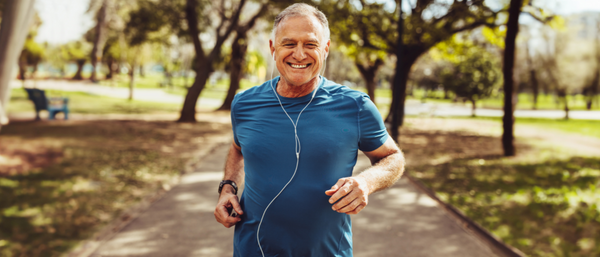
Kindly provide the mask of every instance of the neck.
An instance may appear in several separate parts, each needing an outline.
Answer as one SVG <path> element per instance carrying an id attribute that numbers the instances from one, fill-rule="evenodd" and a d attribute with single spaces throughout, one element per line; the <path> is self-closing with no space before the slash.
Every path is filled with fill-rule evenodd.
<path id="1" fill-rule="evenodd" d="M 306 83 L 302 85 L 292 85 L 287 83 L 284 79 L 280 79 L 277 85 L 276 89 L 278 94 L 284 97 L 291 98 L 296 98 L 304 96 L 309 94 L 315 90 L 320 82 L 320 77 L 318 76 Z"/>

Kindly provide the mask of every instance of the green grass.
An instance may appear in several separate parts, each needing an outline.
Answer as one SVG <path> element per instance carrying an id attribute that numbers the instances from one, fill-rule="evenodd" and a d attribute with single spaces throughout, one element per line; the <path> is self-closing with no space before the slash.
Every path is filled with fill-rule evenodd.
<path id="1" fill-rule="evenodd" d="M 48 97 L 69 97 L 69 109 L 71 113 L 90 114 L 112 114 L 116 113 L 121 114 L 163 113 L 180 111 L 181 104 L 159 103 L 123 99 L 94 95 L 82 92 L 75 92 L 52 90 L 45 90 Z M 33 104 L 28 98 L 26 92 L 22 89 L 12 89 L 10 102 L 8 108 L 8 113 L 31 112 L 35 111 Z"/>
<path id="2" fill-rule="evenodd" d="M 538 99 L 537 110 L 560 110 L 564 109 L 562 102 L 557 99 L 554 95 L 539 94 Z M 442 91 L 429 92 L 428 98 L 423 98 L 425 91 L 421 89 L 415 89 L 412 96 L 407 97 L 409 98 L 421 100 L 428 102 L 445 103 L 452 103 L 452 99 L 443 99 L 444 95 Z M 497 94 L 497 95 L 478 101 L 477 102 L 477 107 L 482 108 L 499 109 L 503 108 L 504 104 L 503 94 Z M 533 110 L 533 95 L 529 93 L 520 93 L 518 97 L 517 109 L 528 110 Z M 569 110 L 586 110 L 586 103 L 583 95 L 577 94 L 578 95 L 568 96 Z M 592 110 L 600 110 L 599 102 L 595 101 L 592 106 Z M 465 103 L 470 106 L 469 102 Z M 387 96 L 387 93 L 382 94 Z"/>
<path id="3" fill-rule="evenodd" d="M 560 119 L 527 118 L 526 118 L 515 118 L 515 126 L 524 125 L 535 127 L 541 130 L 552 130 L 569 133 L 600 138 L 600 120 L 582 120 L 570 119 L 571 120 Z M 451 119 L 469 119 L 490 120 L 498 122 L 500 127 L 503 119 L 499 117 L 455 117 Z"/>
<path id="4" fill-rule="evenodd" d="M 88 238 L 101 227 L 116 218 L 125 209 L 166 187 L 182 170 L 189 152 L 200 147 L 199 142 L 205 142 L 206 137 L 227 130 L 227 126 L 202 122 L 192 124 L 168 122 L 122 121 L 80 121 L 64 123 L 30 122 L 15 122 L 2 127 L 0 134 L 0 152 L 3 156 L 28 160 L 33 167 L 14 166 L 10 168 L 0 168 L 0 256 L 60 256 L 82 240 Z"/>
<path id="5" fill-rule="evenodd" d="M 148 73 L 144 77 L 136 76 L 134 83 L 136 88 L 143 88 L 162 89 L 170 94 L 183 95 L 187 95 L 187 87 L 191 86 L 194 81 L 194 77 L 185 78 L 181 77 L 174 77 L 171 81 L 171 85 L 167 85 L 165 77 L 162 73 Z M 215 99 L 224 99 L 229 87 L 229 79 L 221 79 L 212 84 L 209 79 L 200 97 L 205 97 Z M 128 88 L 129 86 L 129 77 L 126 75 L 118 75 L 112 80 L 104 80 L 100 82 L 101 85 Z M 242 79 L 239 83 L 242 91 L 258 84 L 251 82 L 246 79 Z"/>
<path id="6" fill-rule="evenodd" d="M 441 199 L 463 211 L 466 215 L 483 226 L 508 244 L 516 247 L 530 256 L 600 256 L 600 158 L 589 158 L 573 157 L 565 160 L 548 159 L 530 163 L 514 163 L 510 161 L 484 158 L 456 160 L 436 166 L 425 166 L 414 168 L 417 177 L 436 192 Z"/>

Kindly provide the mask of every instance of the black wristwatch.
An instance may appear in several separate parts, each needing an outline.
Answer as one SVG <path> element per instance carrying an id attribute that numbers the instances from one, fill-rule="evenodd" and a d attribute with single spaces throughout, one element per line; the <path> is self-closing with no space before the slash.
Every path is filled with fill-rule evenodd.
<path id="1" fill-rule="evenodd" d="M 219 196 L 221 192 L 224 185 L 227 184 L 231 185 L 234 189 L 234 194 L 238 195 L 237 194 L 238 190 L 237 186 L 235 182 L 230 180 L 222 180 L 219 185 L 218 190 Z"/>

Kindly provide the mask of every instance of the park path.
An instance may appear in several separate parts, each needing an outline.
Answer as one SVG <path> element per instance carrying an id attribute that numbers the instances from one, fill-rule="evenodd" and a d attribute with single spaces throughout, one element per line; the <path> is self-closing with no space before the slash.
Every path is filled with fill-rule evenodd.
<path id="1" fill-rule="evenodd" d="M 92 94 L 107 96 L 118 98 L 128 98 L 129 94 L 128 88 L 124 88 L 105 86 L 85 81 L 47 80 L 41 80 L 33 82 L 27 82 L 27 87 L 35 85 L 35 88 L 86 92 Z M 408 99 L 406 103 L 406 107 L 405 114 L 411 115 L 443 117 L 460 116 L 471 116 L 471 105 L 440 103 L 423 103 L 419 100 L 412 99 Z M 136 88 L 134 91 L 134 99 L 144 101 L 171 103 L 183 104 L 184 96 L 170 94 L 161 89 Z M 515 110 L 514 117 L 548 118 L 559 119 L 565 116 L 564 110 Z M 600 120 L 600 111 L 570 111 L 569 115 L 571 119 L 577 119 Z M 198 106 L 207 109 L 216 109 L 222 104 L 222 100 L 204 97 L 201 97 L 198 102 Z M 476 110 L 476 116 L 489 117 L 503 117 L 503 110 L 499 109 L 488 109 L 480 108 Z M 10 84 L 12 88 L 18 88 L 22 87 L 22 82 L 13 79 Z M 391 99 L 385 98 L 377 98 L 378 103 L 389 103 Z"/>
<path id="2" fill-rule="evenodd" d="M 112 256 L 232 256 L 233 229 L 226 229 L 215 221 L 213 213 L 217 198 L 216 186 L 222 178 L 222 170 L 229 143 L 224 142 L 214 147 L 201 161 L 194 171 L 183 176 L 180 183 L 152 205 L 137 218 L 107 240 L 96 245 L 95 250 L 79 256 L 105 257 Z M 465 229 L 426 194 L 410 183 L 408 179 L 403 178 L 389 189 L 372 195 L 368 207 L 359 214 L 352 216 L 354 239 L 354 254 L 358 257 L 393 256 L 426 256 L 466 257 L 497 256 L 483 242 Z M 369 159 L 361 153 L 355 170 L 362 170 L 370 165 Z"/>

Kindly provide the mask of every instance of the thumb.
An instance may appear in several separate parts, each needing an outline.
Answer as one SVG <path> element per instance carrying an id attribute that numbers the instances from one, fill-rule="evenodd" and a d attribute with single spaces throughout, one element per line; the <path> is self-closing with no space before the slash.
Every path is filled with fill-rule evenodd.
<path id="1" fill-rule="evenodd" d="M 330 190 L 325 191 L 325 194 L 329 196 L 333 195 L 345 182 L 345 180 L 341 179 L 336 183 L 336 184 L 332 186 Z"/>

